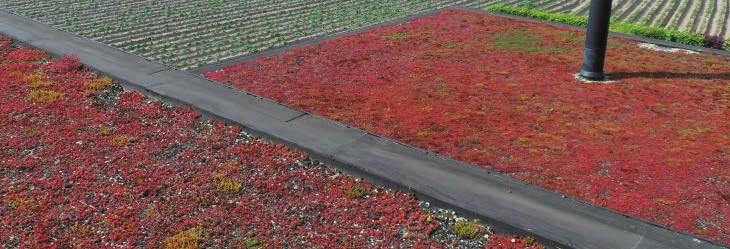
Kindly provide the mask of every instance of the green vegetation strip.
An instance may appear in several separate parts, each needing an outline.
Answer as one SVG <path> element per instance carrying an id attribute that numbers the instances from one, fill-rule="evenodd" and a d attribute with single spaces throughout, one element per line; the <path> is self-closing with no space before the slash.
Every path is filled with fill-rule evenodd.
<path id="1" fill-rule="evenodd" d="M 690 33 L 679 31 L 628 23 L 618 22 L 612 22 L 610 26 L 610 31 L 619 33 L 623 33 L 643 37 L 669 41 L 695 46 L 705 46 L 706 43 L 704 35 Z M 516 7 L 497 4 L 487 8 L 488 11 L 532 18 L 558 23 L 566 24 L 583 27 L 587 27 L 588 21 L 588 16 L 577 16 L 569 14 L 558 13 L 554 13 L 533 8 L 527 7 Z M 725 42 L 725 48 L 727 51 L 729 42 Z"/>

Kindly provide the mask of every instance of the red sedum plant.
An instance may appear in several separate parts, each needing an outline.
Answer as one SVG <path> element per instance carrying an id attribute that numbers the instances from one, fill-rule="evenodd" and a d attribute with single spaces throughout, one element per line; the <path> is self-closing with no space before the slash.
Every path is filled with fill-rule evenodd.
<path id="1" fill-rule="evenodd" d="M 10 39 L 2 37 L 0 41 L 0 244 L 5 248 L 254 248 L 408 247 L 437 248 L 459 242 L 446 239 L 436 240 L 427 236 L 440 224 L 424 211 L 413 196 L 384 189 L 311 163 L 303 153 L 248 137 L 239 128 L 202 120 L 199 114 L 187 108 L 177 108 L 149 100 L 135 92 L 124 92 L 109 79 L 87 70 L 74 58 L 50 59 L 45 53 L 27 48 L 15 49 Z M 54 92 L 64 96 L 46 101 L 35 101 L 34 91 Z M 505 240 L 499 236 L 492 235 L 493 240 Z M 528 238 L 512 243 L 517 245 Z"/>
<path id="2" fill-rule="evenodd" d="M 494 168 L 526 182 L 560 192 L 603 207 L 715 241 L 730 245 L 730 73 L 730 60 L 726 57 L 705 54 L 659 52 L 643 48 L 633 41 L 611 37 L 606 68 L 614 81 L 610 84 L 584 84 L 574 78 L 582 59 L 583 33 L 574 30 L 456 10 L 451 10 L 396 26 L 386 27 L 259 59 L 206 74 L 210 78 L 295 107 L 488 169 Z"/>

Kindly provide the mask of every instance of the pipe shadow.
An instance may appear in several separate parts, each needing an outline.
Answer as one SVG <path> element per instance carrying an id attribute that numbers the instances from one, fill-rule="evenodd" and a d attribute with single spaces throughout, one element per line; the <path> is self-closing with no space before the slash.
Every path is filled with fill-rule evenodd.
<path id="1" fill-rule="evenodd" d="M 622 80 L 634 78 L 643 78 L 662 79 L 666 78 L 675 79 L 687 79 L 710 80 L 730 80 L 730 72 L 726 73 L 699 73 L 687 72 L 683 73 L 679 72 L 649 72 L 644 71 L 640 72 L 625 72 L 611 73 L 607 74 L 607 77 L 612 80 Z"/>

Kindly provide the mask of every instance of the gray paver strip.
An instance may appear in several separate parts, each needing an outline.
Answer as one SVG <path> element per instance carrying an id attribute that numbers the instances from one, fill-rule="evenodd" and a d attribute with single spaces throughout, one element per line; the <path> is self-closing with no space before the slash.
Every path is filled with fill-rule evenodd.
<path id="1" fill-rule="evenodd" d="M 420 196 L 501 224 L 507 229 L 535 235 L 542 239 L 563 246 L 578 248 L 723 248 L 690 235 L 676 232 L 568 198 L 564 198 L 559 194 L 519 182 L 499 173 L 485 171 L 462 162 L 446 158 L 325 119 L 316 115 L 308 114 L 227 86 L 215 83 L 189 72 L 170 70 L 162 65 L 49 27 L 0 10 L 0 32 L 55 55 L 71 54 L 77 57 L 86 65 L 122 81 L 126 86 L 177 104 L 190 106 L 206 114 L 246 128 L 256 133 L 301 149 L 341 169 L 400 189 L 412 191 Z"/>

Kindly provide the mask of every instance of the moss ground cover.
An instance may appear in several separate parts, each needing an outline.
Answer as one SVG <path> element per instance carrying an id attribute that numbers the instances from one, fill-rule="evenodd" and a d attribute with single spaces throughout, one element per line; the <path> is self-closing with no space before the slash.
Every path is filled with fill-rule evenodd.
<path id="1" fill-rule="evenodd" d="M 582 32 L 462 11 L 448 11 L 435 16 L 420 18 L 403 25 L 386 27 L 259 59 L 207 74 L 210 79 L 229 84 L 301 109 L 404 142 L 469 162 L 480 167 L 499 170 L 519 179 L 642 219 L 725 244 L 730 243 L 730 59 L 707 54 L 665 53 L 642 48 L 635 42 L 614 38 L 610 40 L 607 70 L 615 81 L 611 84 L 582 84 L 574 78 L 582 59 Z"/>
<path id="2" fill-rule="evenodd" d="M 423 208 L 413 196 L 388 190 L 345 175 L 308 160 L 306 154 L 252 138 L 238 128 L 201 119 L 199 114 L 189 109 L 172 107 L 146 98 L 135 92 L 125 92 L 112 81 L 85 69 L 74 58 L 52 59 L 38 50 L 13 47 L 10 39 L 0 37 L 0 244 L 4 248 L 324 248 L 442 247 L 543 248 L 529 238 L 515 239 L 482 232 L 479 237 L 461 241 L 450 227 L 448 217 L 433 215 L 431 210 Z"/>

